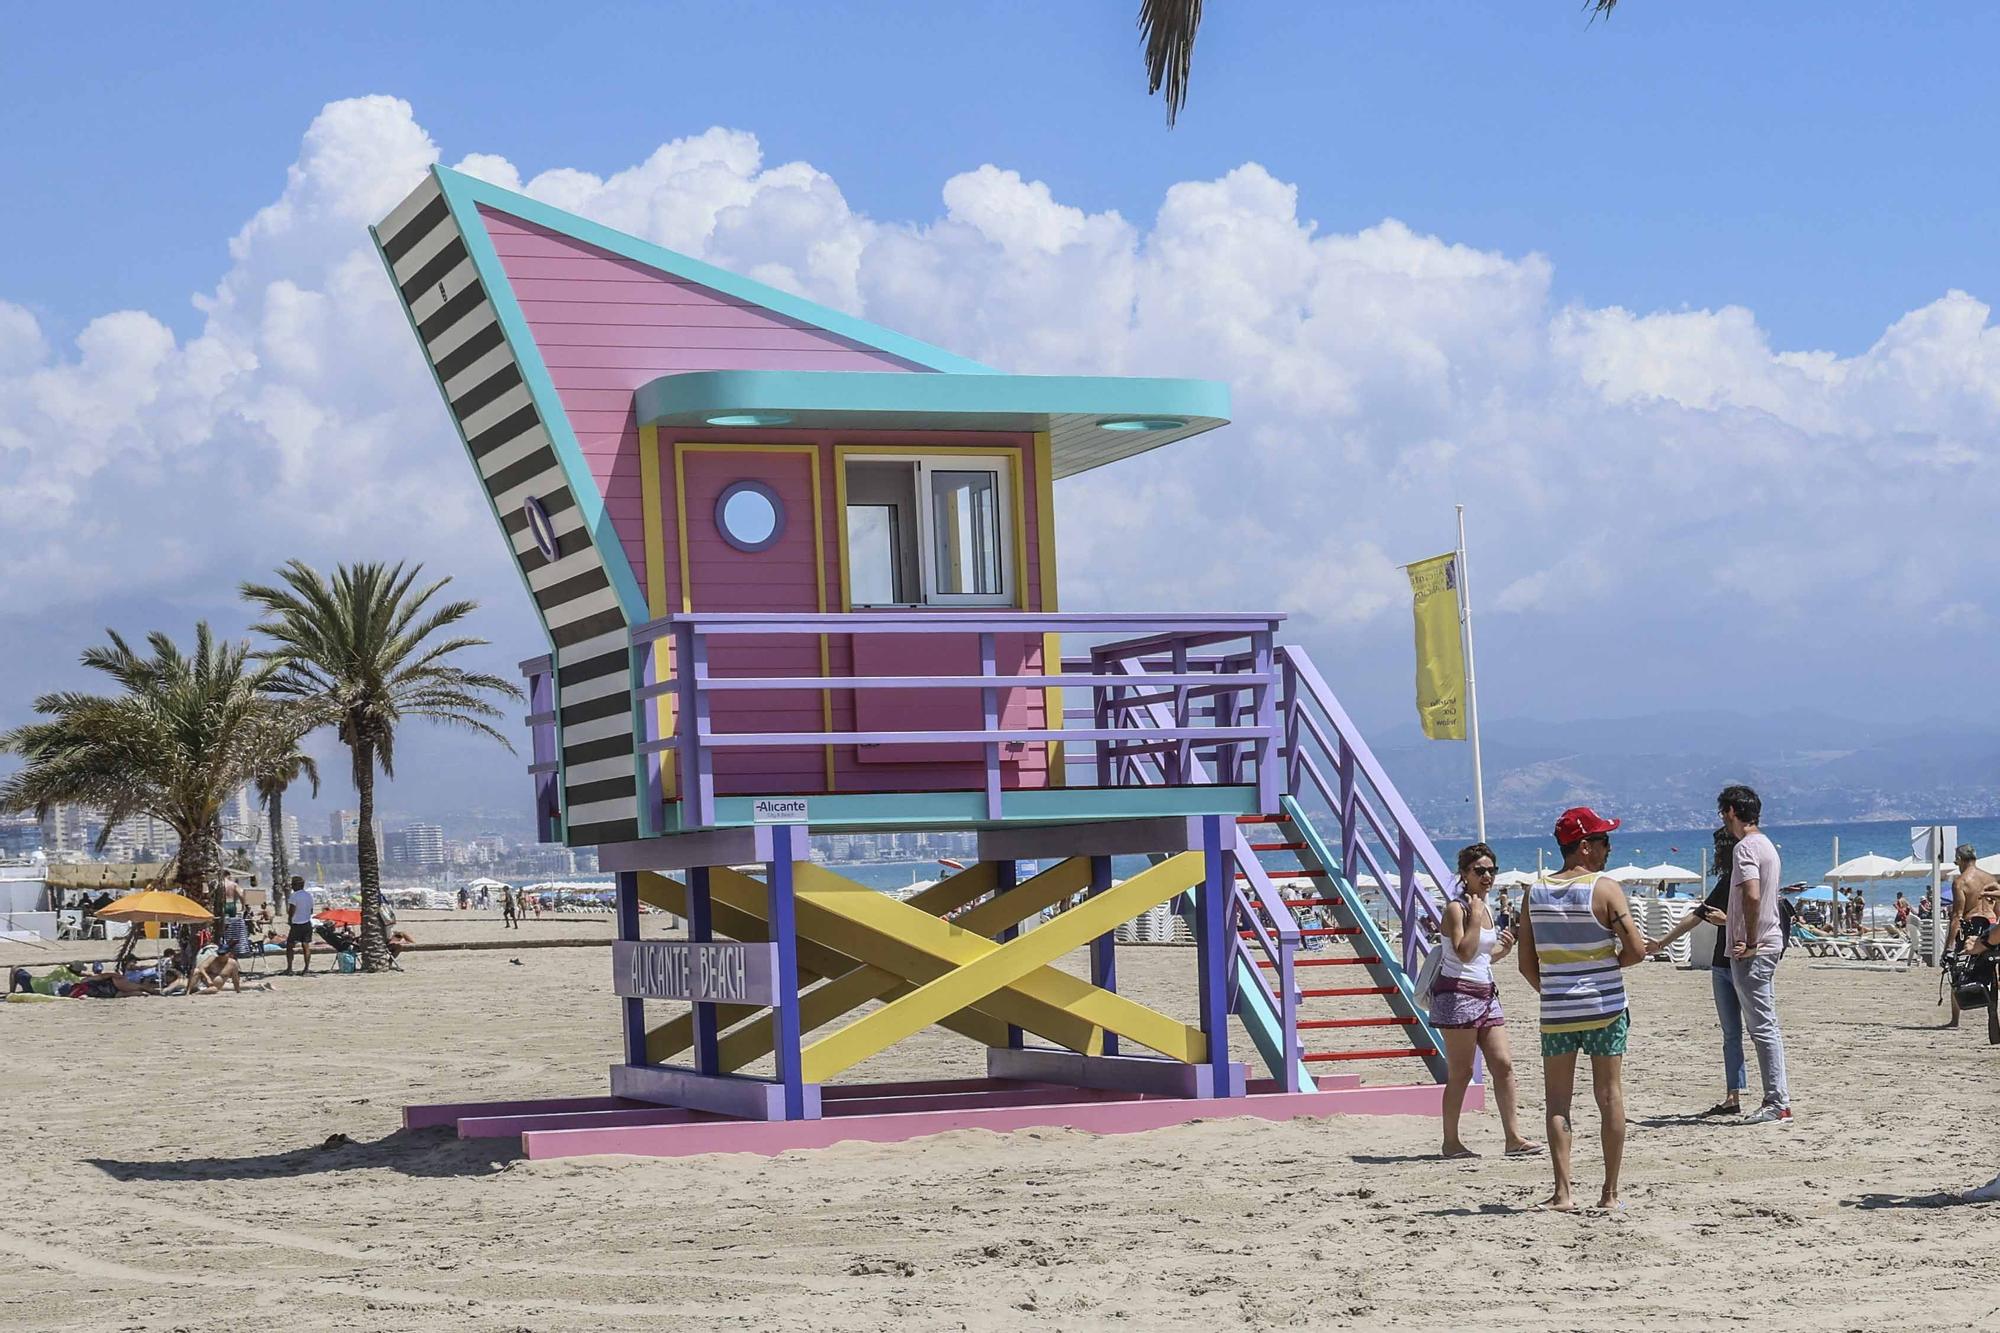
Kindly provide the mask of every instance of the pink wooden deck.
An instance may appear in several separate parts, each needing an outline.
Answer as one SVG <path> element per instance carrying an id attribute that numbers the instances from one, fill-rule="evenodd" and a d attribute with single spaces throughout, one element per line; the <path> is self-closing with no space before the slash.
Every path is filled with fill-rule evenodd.
<path id="1" fill-rule="evenodd" d="M 408 1107 L 405 1112 L 406 1128 L 454 1124 L 461 1138 L 520 1137 L 524 1155 L 532 1159 L 611 1154 L 672 1157 L 731 1151 L 767 1155 L 846 1142 L 900 1142 L 967 1128 L 1001 1132 L 1055 1126 L 1102 1134 L 1140 1132 L 1198 1120 L 1237 1116 L 1283 1121 L 1300 1116 L 1440 1114 L 1443 1088 L 1439 1085 L 1362 1086 L 1356 1077 L 1325 1078 L 1317 1092 L 1285 1094 L 1268 1081 L 1253 1081 L 1249 1095 L 1240 1098 L 1188 1099 L 985 1079 L 824 1088 L 824 1118 L 815 1121 L 751 1122 L 605 1097 Z M 1467 1093 L 1467 1110 L 1484 1109 L 1484 1088 L 1475 1084 Z"/>

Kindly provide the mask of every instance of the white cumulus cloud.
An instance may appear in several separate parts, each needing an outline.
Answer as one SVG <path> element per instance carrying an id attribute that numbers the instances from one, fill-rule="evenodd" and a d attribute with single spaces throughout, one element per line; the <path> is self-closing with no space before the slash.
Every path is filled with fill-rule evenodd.
<path id="1" fill-rule="evenodd" d="M 974 164 L 941 184 L 935 217 L 875 220 L 852 210 L 835 180 L 806 162 L 767 163 L 754 133 L 718 127 L 677 139 L 608 176 L 564 167 L 526 177 L 491 144 L 454 145 L 459 169 L 1012 371 L 1207 376 L 1230 382 L 1237 424 L 1216 434 L 1067 483 L 1059 499 L 1064 599 L 1070 607 L 1278 609 L 1365 689 L 1406 683 L 1403 563 L 1450 547 L 1453 502 L 1468 504 L 1484 611 L 1482 677 L 1507 690 L 1506 654 L 1537 658 L 1518 686 L 1524 697 L 1606 674 L 1589 645 L 1610 633 L 1683 672 L 1724 672 L 1717 626 L 1746 613 L 1733 650 L 1777 673 L 1820 626 L 1873 621 L 1990 634 L 1994 601 L 1977 511 L 1996 491 L 1991 439 L 2000 425 L 2000 337 L 1986 303 L 1957 290 L 1901 317 L 1859 355 L 1776 348 L 1752 311 L 1564 307 L 1551 298 L 1552 257 L 1502 254 L 1384 221 L 1351 233 L 1325 231 L 1298 211 L 1298 189 L 1256 164 L 1168 187 L 1147 219 L 1077 208 L 1016 167 Z M 195 299 L 202 327 L 182 341 L 155 312 L 105 311 L 62 347 L 0 289 L 0 467 L 17 533 L 0 615 L 21 618 L 103 593 L 224 591 L 283 557 L 410 556 L 462 573 L 528 623 L 480 497 L 365 232 L 441 154 L 406 102 L 380 95 L 329 104 L 304 132 L 298 158 L 229 244 L 230 263 Z"/>

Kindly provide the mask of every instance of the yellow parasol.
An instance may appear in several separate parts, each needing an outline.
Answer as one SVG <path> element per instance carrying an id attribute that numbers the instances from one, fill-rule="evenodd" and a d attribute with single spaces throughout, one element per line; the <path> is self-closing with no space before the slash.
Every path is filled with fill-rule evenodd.
<path id="1" fill-rule="evenodd" d="M 125 896 L 97 912 L 98 917 L 115 921 L 177 923 L 205 922 L 214 915 L 209 910 L 186 896 L 167 890 L 151 890 Z"/>

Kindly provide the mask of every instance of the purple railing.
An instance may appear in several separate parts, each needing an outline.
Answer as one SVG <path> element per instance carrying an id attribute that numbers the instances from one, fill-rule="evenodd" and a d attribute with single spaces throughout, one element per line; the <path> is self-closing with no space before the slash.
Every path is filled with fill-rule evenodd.
<path id="1" fill-rule="evenodd" d="M 980 746 L 988 818 L 1000 819 L 1004 802 L 1002 748 L 1015 743 L 1060 743 L 1066 766 L 1086 768 L 1096 779 L 1067 785 L 1111 787 L 1159 785 L 1141 770 L 1142 760 L 1157 760 L 1170 784 L 1193 784 L 1202 761 L 1212 758 L 1232 782 L 1257 785 L 1260 809 L 1274 807 L 1282 792 L 1275 631 L 1282 617 L 1241 614 L 1161 616 L 1131 614 L 902 611 L 828 614 L 681 613 L 634 628 L 630 639 L 641 668 L 638 752 L 645 757 L 652 811 L 663 816 L 668 795 L 662 756 L 672 753 L 682 828 L 712 826 L 715 818 L 715 757 L 718 751 L 852 745 Z M 799 692 L 937 689 L 980 692 L 981 727 L 955 730 L 720 732 L 713 727 L 713 697 L 732 691 Z M 710 667 L 713 642 L 749 636 L 860 636 L 881 634 L 969 636 L 977 640 L 979 673 L 928 676 L 718 675 Z M 1076 711 L 1089 725 L 1010 728 L 999 725 L 1004 690 L 1052 688 L 1087 695 L 1090 707 Z M 995 644 L 1000 636 L 1120 636 L 1040 672 L 999 671 Z M 677 701 L 673 734 L 664 734 L 652 701 L 670 695 Z M 662 676 L 658 652 L 638 651 L 671 640 L 673 668 Z M 1241 644 L 1234 653 L 1201 655 L 1201 649 Z"/>
<path id="2" fill-rule="evenodd" d="M 1228 970 L 1228 1000 L 1231 1010 L 1239 1009 L 1240 991 L 1246 982 L 1260 993 L 1265 1012 L 1276 1019 L 1278 1034 L 1296 1034 L 1298 995 L 1295 985 L 1295 957 L 1303 936 L 1297 919 L 1269 877 L 1240 824 L 1234 830 L 1232 851 L 1239 878 L 1233 882 L 1227 914 L 1233 964 Z M 1254 647 L 1251 655 L 1215 655 L 1193 659 L 1182 653 L 1164 659 L 1135 652 L 1113 658 L 1095 651 L 1089 662 L 1099 668 L 1114 665 L 1125 674 L 1126 683 L 1105 689 L 1109 714 L 1121 718 L 1133 713 L 1164 727 L 1176 717 L 1187 719 L 1198 700 L 1208 699 L 1207 714 L 1217 723 L 1263 707 L 1261 699 L 1239 697 L 1241 678 L 1231 673 L 1257 664 Z M 1187 785 L 1215 784 L 1218 772 L 1240 780 L 1243 755 L 1239 746 L 1217 746 L 1211 762 L 1180 750 L 1151 750 L 1138 757 L 1119 757 L 1142 776 L 1149 766 L 1156 782 L 1165 782 L 1171 772 Z M 1285 1092 L 1299 1091 L 1303 1069 L 1295 1037 L 1289 1039 L 1291 1050 L 1263 1052 Z M 1165 665 L 1178 674 L 1205 672 L 1204 684 L 1160 694 L 1160 678 L 1147 672 Z M 1269 981 L 1260 965 L 1259 951 L 1272 965 Z M 1255 1022 L 1245 1024 L 1254 1038 L 1264 1029 Z"/>
<path id="3" fill-rule="evenodd" d="M 1359 889 L 1364 865 L 1372 875 L 1400 925 L 1400 960 L 1406 976 L 1413 976 L 1440 924 L 1441 908 L 1436 894 L 1453 882 L 1442 858 L 1306 652 L 1288 645 L 1278 653 L 1284 682 L 1286 792 L 1304 803 L 1317 796 L 1338 836 L 1339 872 Z M 1420 871 L 1433 881 L 1428 890 L 1421 881 Z"/>

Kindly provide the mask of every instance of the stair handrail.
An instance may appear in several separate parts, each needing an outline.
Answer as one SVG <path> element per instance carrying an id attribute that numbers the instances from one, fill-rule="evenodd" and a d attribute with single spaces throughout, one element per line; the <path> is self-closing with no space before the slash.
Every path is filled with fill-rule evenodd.
<path id="1" fill-rule="evenodd" d="M 1230 959 L 1242 965 L 1229 968 L 1231 991 L 1245 975 L 1257 986 L 1270 1011 L 1279 1016 L 1279 1030 L 1287 1042 L 1296 1040 L 1296 955 L 1303 938 L 1296 916 L 1269 878 L 1240 825 L 1234 825 L 1231 853 L 1249 892 L 1233 880 L 1229 886 L 1228 941 Z M 1312 1086 L 1302 1063 L 1303 1049 L 1295 1045 L 1273 1062 L 1273 1071 L 1286 1093 Z M 1248 924 L 1253 938 L 1274 965 L 1276 990 L 1266 981 L 1233 921 L 1240 915 Z M 1190 755 L 1183 778 L 1189 785 L 1213 785 L 1218 781 L 1206 762 Z M 1165 703 L 1120 699 L 1112 706 L 1121 712 L 1139 712 L 1158 725 Z M 1137 655 L 1105 661 L 1109 669 L 1142 681 L 1148 671 Z M 1149 762 L 1160 781 L 1167 781 L 1167 769 L 1161 754 L 1149 752 L 1137 758 Z"/>
<path id="2" fill-rule="evenodd" d="M 1398 894 L 1397 911 L 1404 924 L 1403 967 L 1413 975 L 1441 921 L 1440 908 L 1414 877 L 1419 863 L 1443 894 L 1454 881 L 1442 857 L 1306 651 L 1295 645 L 1284 645 L 1278 657 L 1296 682 L 1287 703 L 1288 768 L 1303 770 L 1310 764 L 1314 780 L 1329 797 L 1336 823 L 1342 826 L 1342 853 L 1352 851 L 1368 862 L 1384 889 Z M 1353 786 L 1355 813 L 1369 821 L 1378 839 L 1402 852 L 1395 876 L 1388 875 L 1350 824 L 1355 817 L 1327 792 L 1325 779 L 1301 744 L 1309 733 L 1339 768 L 1344 760 L 1372 789 L 1395 836 L 1391 836 L 1357 784 Z M 1323 714 L 1334 735 L 1329 739 L 1305 706 L 1308 700 Z M 1293 796 L 1300 795 L 1296 770 L 1287 784 Z M 1352 879 L 1352 867 L 1343 865 L 1342 872 Z"/>

